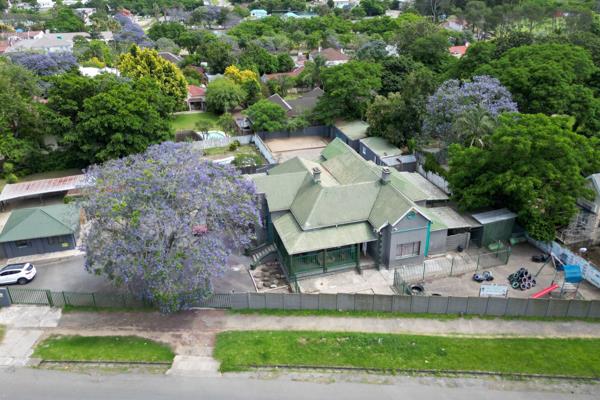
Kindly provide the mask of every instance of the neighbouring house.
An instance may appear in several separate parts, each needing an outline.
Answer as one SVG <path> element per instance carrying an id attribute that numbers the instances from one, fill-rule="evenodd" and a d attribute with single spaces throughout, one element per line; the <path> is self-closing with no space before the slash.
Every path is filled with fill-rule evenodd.
<path id="1" fill-rule="evenodd" d="M 92 78 L 104 73 L 111 74 L 118 76 L 120 76 L 120 72 L 115 68 L 106 67 L 102 68 L 92 67 L 84 67 L 80 66 L 79 69 L 80 73 L 84 76 Z"/>
<path id="2" fill-rule="evenodd" d="M 184 59 L 178 55 L 174 54 L 170 52 L 158 52 L 158 55 L 162 58 L 177 65 Z"/>
<path id="3" fill-rule="evenodd" d="M 0 206 L 3 210 L 7 204 L 33 198 L 42 199 L 46 197 L 64 195 L 69 191 L 86 186 L 85 175 L 73 175 L 63 177 L 15 183 L 16 184 L 6 184 L 0 193 Z"/>
<path id="4" fill-rule="evenodd" d="M 323 90 L 317 87 L 297 98 L 293 99 L 285 100 L 278 94 L 274 94 L 267 98 L 267 100 L 282 107 L 285 111 L 287 116 L 291 118 L 308 114 L 315 108 L 320 97 L 324 94 Z"/>
<path id="5" fill-rule="evenodd" d="M 0 32 L 0 39 L 4 40 L 13 41 L 28 39 L 38 39 L 44 36 L 44 31 L 21 31 L 17 30 L 16 32 Z"/>
<path id="6" fill-rule="evenodd" d="M 189 110 L 191 111 L 195 110 L 206 111 L 206 99 L 205 95 L 206 91 L 206 88 L 194 85 L 188 85 L 188 95 L 186 100 Z"/>
<path id="7" fill-rule="evenodd" d="M 469 43 L 464 44 L 466 45 L 457 46 L 453 46 L 449 47 L 449 52 L 455 57 L 460 58 L 465 55 L 468 49 L 469 45 Z"/>
<path id="8" fill-rule="evenodd" d="M 10 258 L 75 249 L 76 245 L 76 239 L 80 224 L 80 209 L 72 205 L 59 204 L 42 207 L 17 209 L 12 211 L 0 235 L 0 244 L 4 257 Z"/>
<path id="9" fill-rule="evenodd" d="M 593 245 L 600 244 L 600 172 L 587 177 L 588 186 L 594 192 L 594 199 L 590 200 L 581 198 L 577 200 L 578 210 L 577 214 L 566 228 L 562 229 L 558 232 L 557 238 L 565 244 L 570 244 L 581 243 L 587 245 Z"/>
<path id="10" fill-rule="evenodd" d="M 276 80 L 282 78 L 287 78 L 285 77 L 293 78 L 297 77 L 304 69 L 304 68 L 303 64 L 302 66 L 298 66 L 293 69 L 292 71 L 280 73 L 264 74 L 261 77 L 261 82 L 266 83 L 271 80 Z"/>
<path id="11" fill-rule="evenodd" d="M 74 38 L 78 36 L 89 38 L 89 33 L 85 32 L 75 32 L 71 33 L 45 33 L 42 37 L 35 39 L 23 39 L 15 41 L 5 52 L 17 52 L 36 51 L 48 53 L 55 52 L 71 52 L 73 48 Z"/>
<path id="12" fill-rule="evenodd" d="M 359 0 L 333 0 L 334 6 L 336 8 L 351 8 L 359 4 Z M 325 4 L 327 4 L 327 1 L 321 1 Z"/>
<path id="13" fill-rule="evenodd" d="M 341 140 L 336 138 L 323 151 L 318 162 L 296 157 L 271 169 L 265 174 L 251 175 L 257 187 L 266 230 L 261 235 L 276 246 L 281 263 L 288 278 L 293 279 L 350 268 L 373 265 L 389 267 L 420 264 L 429 255 L 446 253 L 448 246 L 465 248 L 469 245 L 470 231 L 477 223 L 460 215 L 448 207 L 435 213 L 425 206 L 431 201 L 448 201 L 446 195 L 418 174 L 397 171 L 368 162 Z"/>
<path id="14" fill-rule="evenodd" d="M 250 11 L 250 17 L 252 18 L 259 19 L 267 17 L 269 15 L 267 11 L 263 9 L 254 9 Z"/>
<path id="15" fill-rule="evenodd" d="M 348 145 L 356 151 L 360 150 L 359 149 L 359 144 L 360 140 L 367 137 L 367 131 L 369 127 L 369 124 L 363 121 L 357 120 L 350 121 L 340 120 L 335 123 L 332 129 L 335 137 L 338 138 Z"/>
<path id="16" fill-rule="evenodd" d="M 314 51 L 310 53 L 309 58 L 312 61 L 319 56 L 325 59 L 325 66 L 334 66 L 346 63 L 350 60 L 350 57 L 343 52 L 343 50 L 339 50 L 332 48 L 321 49 L 320 47 L 318 51 Z"/>
<path id="17" fill-rule="evenodd" d="M 443 28 L 457 32 L 461 32 L 465 30 L 466 29 L 468 25 L 466 21 L 462 19 L 455 16 L 449 16 L 441 25 Z"/>

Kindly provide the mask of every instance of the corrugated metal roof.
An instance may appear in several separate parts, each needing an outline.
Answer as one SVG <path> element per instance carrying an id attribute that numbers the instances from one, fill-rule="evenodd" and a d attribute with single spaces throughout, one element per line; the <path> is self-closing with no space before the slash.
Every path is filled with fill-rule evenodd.
<path id="1" fill-rule="evenodd" d="M 31 181 L 5 185 L 5 186 L 0 194 L 0 201 L 5 201 L 14 199 L 31 197 L 46 194 L 62 192 L 66 192 L 70 190 L 75 189 L 84 185 L 84 175 L 75 175 L 66 177 Z"/>
<path id="2" fill-rule="evenodd" d="M 62 204 L 43 207 L 19 209 L 12 211 L 0 235 L 0 243 L 49 237 L 73 234 L 79 224 L 79 215 L 78 208 L 72 205 L 62 205 Z"/>
<path id="3" fill-rule="evenodd" d="M 373 241 L 377 239 L 370 225 L 365 222 L 349 224 L 320 229 L 315 230 L 303 231 L 297 223 L 291 213 L 286 213 L 276 218 L 273 222 L 274 226 L 288 254 L 296 254 L 319 250 L 325 248 L 334 248 L 353 244 Z"/>
<path id="4" fill-rule="evenodd" d="M 450 199 L 443 191 L 434 185 L 424 177 L 417 173 L 392 170 L 392 183 L 398 185 L 402 182 L 400 190 L 412 200 L 416 202 L 423 201 L 442 201 Z"/>
<path id="5" fill-rule="evenodd" d="M 449 207 L 433 207 L 426 209 L 427 214 L 438 219 L 442 223 L 449 229 L 454 229 L 476 227 L 481 226 L 476 221 L 467 216 L 462 215 L 453 209 Z"/>
<path id="6" fill-rule="evenodd" d="M 492 223 L 516 218 L 517 216 L 516 214 L 505 208 L 500 209 L 479 213 L 471 215 L 476 221 L 483 225 Z"/>

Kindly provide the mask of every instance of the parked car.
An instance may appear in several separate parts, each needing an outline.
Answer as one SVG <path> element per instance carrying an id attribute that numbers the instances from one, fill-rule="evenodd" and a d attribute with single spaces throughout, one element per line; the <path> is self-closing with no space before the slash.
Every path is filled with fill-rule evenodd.
<path id="1" fill-rule="evenodd" d="M 0 270 L 0 285 L 17 283 L 21 285 L 25 284 L 33 280 L 37 272 L 33 264 L 29 263 L 22 263 L 18 264 L 11 264 L 7 265 Z"/>

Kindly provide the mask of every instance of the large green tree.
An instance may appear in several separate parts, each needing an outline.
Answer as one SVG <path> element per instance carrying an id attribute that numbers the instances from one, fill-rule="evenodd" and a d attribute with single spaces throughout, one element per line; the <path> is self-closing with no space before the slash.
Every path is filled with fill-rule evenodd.
<path id="1" fill-rule="evenodd" d="M 83 20 L 74 13 L 72 9 L 58 4 L 51 12 L 51 17 L 45 24 L 46 28 L 53 32 L 81 32 L 85 31 L 85 26 Z"/>
<path id="2" fill-rule="evenodd" d="M 284 129 L 286 126 L 286 113 L 279 105 L 275 104 L 268 100 L 260 100 L 248 108 L 246 112 L 249 118 L 252 122 L 252 127 L 255 132 L 261 132 L 266 131 L 270 132 Z"/>
<path id="3" fill-rule="evenodd" d="M 542 240 L 553 240 L 557 228 L 566 225 L 577 211 L 576 200 L 582 197 L 589 197 L 590 193 L 585 184 L 585 176 L 600 169 L 600 156 L 598 143 L 572 131 L 573 118 L 559 116 L 551 117 L 541 114 L 506 114 L 499 117 L 497 130 L 489 137 L 487 148 L 450 146 L 450 171 L 448 177 L 455 201 L 464 209 L 474 210 L 489 207 L 507 207 L 518 213 L 518 220 L 534 238 Z"/>
<path id="4" fill-rule="evenodd" d="M 366 114 L 369 125 L 369 134 L 373 136 L 381 136 L 397 146 L 403 146 L 412 138 L 420 134 L 426 109 L 427 100 L 436 88 L 436 80 L 432 71 L 425 67 L 421 67 L 407 74 L 399 83 L 398 92 L 390 93 L 386 96 L 377 96 L 369 106 Z"/>
<path id="5" fill-rule="evenodd" d="M 169 113 L 173 107 L 163 106 L 171 101 L 162 91 L 156 82 L 147 77 L 142 79 L 128 82 L 113 82 L 93 96 L 84 99 L 82 107 L 77 114 L 77 123 L 65 136 L 66 143 L 77 158 L 89 164 L 105 161 L 145 151 L 149 145 L 173 139 Z"/>
<path id="6" fill-rule="evenodd" d="M 119 62 L 118 67 L 122 75 L 128 77 L 137 79 L 146 77 L 155 80 L 165 95 L 169 96 L 179 102 L 183 101 L 187 96 L 187 82 L 181 70 L 174 64 L 166 60 L 159 56 L 156 50 L 148 49 L 143 49 L 134 44 L 128 53 L 122 54 Z"/>
<path id="7" fill-rule="evenodd" d="M 563 114 L 576 116 L 575 130 L 591 135 L 600 130 L 600 108 L 592 90 L 587 86 L 596 69 L 588 52 L 580 47 L 570 45 L 554 44 L 541 44 L 514 48 L 508 51 L 499 59 L 477 69 L 476 74 L 481 75 L 489 75 L 496 76 L 509 90 L 518 104 L 519 110 L 526 113 Z"/>
<path id="8" fill-rule="evenodd" d="M 219 78 L 208 84 L 206 92 L 206 102 L 209 110 L 220 114 L 225 112 L 229 112 L 242 103 L 247 97 L 247 93 L 243 90 L 241 86 L 237 84 L 232 80 L 228 78 Z"/>
<path id="9" fill-rule="evenodd" d="M 354 118 L 361 118 L 365 114 L 367 106 L 376 93 L 381 87 L 381 65 L 368 62 L 351 61 L 345 64 L 324 69 L 321 73 L 321 77 L 325 93 L 320 99 L 315 110 L 316 118 L 323 121 L 330 121 L 337 117 Z"/>

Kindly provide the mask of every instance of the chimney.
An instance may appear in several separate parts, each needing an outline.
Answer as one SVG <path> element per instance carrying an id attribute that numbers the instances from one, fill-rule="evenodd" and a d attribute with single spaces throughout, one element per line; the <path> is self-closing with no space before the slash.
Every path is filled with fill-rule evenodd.
<path id="1" fill-rule="evenodd" d="M 321 171 L 319 167 L 315 167 L 312 169 L 313 181 L 316 183 L 320 183 L 321 179 Z"/>
<path id="2" fill-rule="evenodd" d="M 390 181 L 391 173 L 390 169 L 387 167 L 383 167 L 382 170 L 381 178 L 381 182 L 382 184 L 386 184 Z"/>

